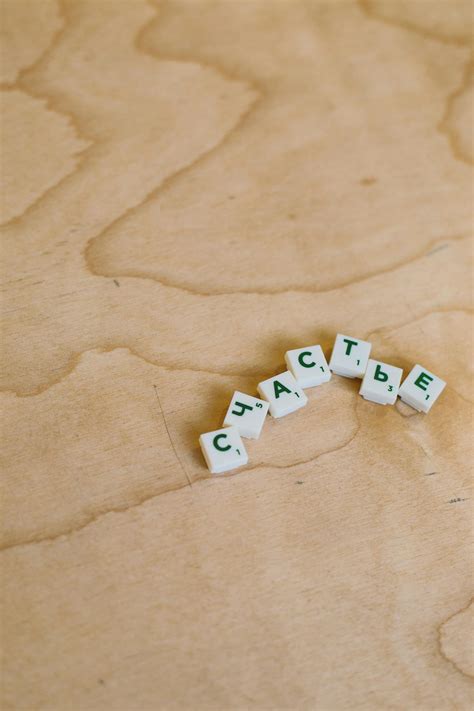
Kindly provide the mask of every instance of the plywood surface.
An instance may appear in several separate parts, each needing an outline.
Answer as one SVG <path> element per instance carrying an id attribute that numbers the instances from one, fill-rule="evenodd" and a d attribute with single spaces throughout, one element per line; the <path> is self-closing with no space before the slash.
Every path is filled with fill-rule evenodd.
<path id="1" fill-rule="evenodd" d="M 148 3 L 141 0 L 2 0 L 2 286 L 3 536 L 2 547 L 3 708 L 8 710 L 101 711 L 288 709 L 468 709 L 473 701 L 471 502 L 471 296 L 472 162 L 471 3 L 445 0 L 307 0 L 194 0 Z M 250 465 L 231 476 L 210 478 L 198 448 L 198 434 L 219 427 L 233 389 L 254 392 L 258 381 L 282 370 L 286 349 L 320 342 L 328 356 L 337 331 L 372 340 L 374 356 L 407 369 L 419 361 L 449 383 L 427 417 L 401 404 L 383 408 L 360 399 L 357 382 L 338 377 L 309 393 L 309 406 L 290 417 L 267 422 L 261 440 L 249 443 Z"/>

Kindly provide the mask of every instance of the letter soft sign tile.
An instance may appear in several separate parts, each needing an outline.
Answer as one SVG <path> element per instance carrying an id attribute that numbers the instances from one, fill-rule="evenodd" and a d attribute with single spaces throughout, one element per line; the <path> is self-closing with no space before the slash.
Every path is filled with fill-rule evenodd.
<path id="1" fill-rule="evenodd" d="M 329 365 L 329 368 L 336 374 L 352 378 L 356 377 L 361 378 L 365 372 L 371 349 L 371 344 L 362 340 L 346 336 L 341 334 L 337 334 Z"/>
<path id="2" fill-rule="evenodd" d="M 261 396 L 269 402 L 269 410 L 272 417 L 277 418 L 287 415 L 305 406 L 307 402 L 307 398 L 303 391 L 299 386 L 291 373 L 287 371 L 262 382 L 258 386 L 258 391 Z"/>
<path id="3" fill-rule="evenodd" d="M 268 402 L 243 393 L 238 391 L 235 391 L 226 415 L 224 421 L 224 426 L 235 426 L 242 437 L 254 439 L 258 439 L 260 435 L 268 410 L 269 406 Z"/>
<path id="4" fill-rule="evenodd" d="M 222 429 L 207 433 L 201 435 L 199 439 L 200 445 L 209 470 L 214 474 L 219 474 L 244 465 L 248 463 L 248 456 L 238 431 L 236 427 L 228 427 Z"/>
<path id="5" fill-rule="evenodd" d="M 289 370 L 293 375 L 301 388 L 307 388 L 317 386 L 330 380 L 331 374 L 321 346 L 316 345 L 287 351 L 285 355 L 285 360 Z"/>
<path id="6" fill-rule="evenodd" d="M 403 372 L 400 368 L 370 359 L 369 359 L 359 393 L 367 400 L 385 405 L 389 404 L 393 405 L 396 400 Z"/>
<path id="7" fill-rule="evenodd" d="M 422 412 L 427 413 L 442 392 L 446 385 L 445 381 L 435 375 L 417 363 L 408 375 L 399 389 L 399 397 L 406 403 L 415 409 Z"/>

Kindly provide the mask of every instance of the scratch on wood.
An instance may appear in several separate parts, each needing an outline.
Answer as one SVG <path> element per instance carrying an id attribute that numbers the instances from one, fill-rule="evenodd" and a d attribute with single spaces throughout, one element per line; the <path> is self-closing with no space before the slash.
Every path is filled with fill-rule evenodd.
<path id="1" fill-rule="evenodd" d="M 153 384 L 153 386 L 160 411 L 167 434 L 174 453 L 179 464 L 183 472 L 190 487 L 192 488 L 192 484 L 187 472 L 177 451 L 172 439 L 161 403 L 158 392 L 157 386 Z"/>
<path id="2" fill-rule="evenodd" d="M 450 246 L 447 244 L 442 244 L 438 246 L 429 251 L 426 256 L 430 256 L 440 251 L 448 248 Z"/>

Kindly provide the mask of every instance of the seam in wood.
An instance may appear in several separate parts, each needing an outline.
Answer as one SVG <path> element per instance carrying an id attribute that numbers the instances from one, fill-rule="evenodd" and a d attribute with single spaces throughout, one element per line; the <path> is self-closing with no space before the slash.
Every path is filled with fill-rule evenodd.
<path id="1" fill-rule="evenodd" d="M 356 420 L 356 425 L 353 432 L 346 441 L 334 448 L 330 449 L 310 458 L 294 462 L 286 465 L 282 465 L 271 462 L 263 462 L 254 466 L 243 469 L 241 473 L 251 472 L 259 469 L 266 468 L 286 470 L 298 467 L 310 463 L 314 463 L 321 458 L 335 453 L 349 446 L 356 438 L 361 428 L 360 420 L 357 413 L 357 409 L 354 409 L 354 413 Z"/>
<path id="2" fill-rule="evenodd" d="M 63 368 L 59 368 L 60 374 L 54 380 L 50 380 L 44 385 L 32 390 L 25 392 L 16 391 L 11 389 L 0 389 L 0 394 L 15 396 L 19 398 L 36 397 L 42 394 L 57 385 L 74 372 L 83 356 L 88 353 L 111 353 L 117 350 L 125 350 L 133 356 L 154 367 L 172 371 L 201 373 L 225 378 L 230 377 L 236 378 L 263 377 L 267 376 L 269 371 L 262 371 L 258 369 L 250 369 L 246 370 L 241 367 L 223 370 L 198 368 L 187 366 L 170 365 L 164 362 L 154 361 L 142 355 L 127 345 L 118 344 L 108 347 L 99 345 L 77 353 L 72 356 L 69 362 L 65 364 Z M 385 330 L 396 330 L 433 314 L 444 313 L 472 313 L 473 309 L 447 308 L 430 310 L 413 319 L 396 324 L 391 327 L 383 327 L 375 329 L 364 335 L 367 340 L 373 337 L 376 333 L 380 333 Z M 472 404 L 470 400 L 453 390 L 457 396 L 467 403 Z"/>
<path id="3" fill-rule="evenodd" d="M 450 658 L 446 653 L 443 646 L 443 629 L 445 625 L 455 617 L 460 614 L 467 611 L 470 606 L 474 603 L 474 598 L 471 598 L 465 606 L 453 613 L 440 623 L 436 629 L 436 635 L 438 650 L 441 656 L 454 670 L 469 679 L 474 678 L 470 673 L 466 672 L 457 665 L 455 661 Z"/>
<path id="4" fill-rule="evenodd" d="M 20 78 L 26 73 L 33 70 L 40 65 L 43 60 L 50 54 L 52 50 L 57 44 L 64 30 L 65 18 L 61 4 L 61 0 L 57 0 L 55 4 L 57 11 L 60 24 L 57 30 L 53 34 L 49 43 L 36 59 L 30 64 L 24 66 L 18 70 L 14 79 L 10 82 L 0 82 L 0 89 L 7 88 L 12 88 L 16 87 Z"/>
<path id="5" fill-rule="evenodd" d="M 68 20 L 61 0 L 58 1 L 64 25 L 57 34 L 46 53 L 27 69 L 22 70 L 19 74 L 17 80 L 9 86 L 13 88 L 18 88 L 33 98 L 45 100 L 49 110 L 54 111 L 68 120 L 78 137 L 90 145 L 77 154 L 85 159 L 79 165 L 36 199 L 20 214 L 3 223 L 3 227 L 9 227 L 22 222 L 36 208 L 41 204 L 44 198 L 51 196 L 57 188 L 67 180 L 72 178 L 79 167 L 83 169 L 87 167 L 85 161 L 87 152 L 92 152 L 96 141 L 80 129 L 73 113 L 60 110 L 55 106 L 51 97 L 46 94 L 33 92 L 26 82 L 26 75 L 38 70 L 41 64 L 46 59 L 46 55 L 51 53 L 60 41 L 63 35 L 67 30 Z M 195 60 L 180 60 L 153 52 L 141 46 L 140 38 L 156 19 L 157 10 L 153 4 L 148 0 L 147 4 L 152 8 L 155 15 L 140 28 L 130 44 L 140 53 L 150 57 L 157 61 L 178 61 L 203 67 L 216 73 L 227 81 L 244 83 L 257 94 L 257 98 L 251 103 L 247 110 L 243 112 L 237 117 L 236 122 L 216 145 L 198 156 L 194 161 L 180 169 L 166 178 L 139 203 L 138 207 L 143 207 L 145 203 L 166 185 L 169 179 L 177 177 L 188 170 L 194 168 L 199 162 L 221 146 L 224 142 L 240 128 L 240 124 L 255 107 L 263 93 L 254 82 L 223 72 L 220 68 Z M 128 215 L 133 207 L 121 215 L 107 227 L 114 225 L 117 220 Z M 103 231 L 86 243 L 85 252 L 89 243 L 101 235 Z"/>
<path id="6" fill-rule="evenodd" d="M 207 291 L 195 288 L 183 283 L 163 277 L 159 278 L 150 273 L 138 270 L 134 271 L 120 272 L 113 270 L 109 272 L 101 271 L 96 268 L 90 254 L 93 244 L 124 219 L 132 212 L 139 209 L 143 205 L 140 204 L 119 217 L 101 232 L 89 240 L 84 251 L 84 255 L 87 267 L 91 274 L 100 277 L 123 279 L 127 278 L 148 280 L 166 288 L 177 290 L 192 296 L 207 297 L 217 297 L 233 295 L 272 296 L 294 293 L 311 294 L 324 294 L 361 284 L 372 279 L 392 273 L 410 264 L 433 254 L 433 249 L 439 245 L 448 242 L 459 242 L 470 238 L 470 235 L 464 234 L 447 238 L 438 238 L 432 241 L 418 253 L 395 264 L 373 272 L 369 272 L 361 276 L 334 284 L 326 288 L 304 287 L 293 285 L 284 288 L 246 289 L 217 289 L 213 291 Z M 152 198 L 151 193 L 145 200 L 145 202 Z M 170 176 L 169 180 L 173 180 L 175 176 Z M 159 189 L 152 192 L 157 193 Z"/>
<path id="7" fill-rule="evenodd" d="M 44 102 L 46 109 L 62 117 L 70 126 L 78 139 L 87 145 L 82 149 L 78 150 L 74 155 L 78 162 L 74 168 L 48 188 L 30 203 L 21 213 L 3 222 L 1 226 L 5 228 L 20 224 L 42 203 L 44 199 L 54 194 L 57 188 L 67 180 L 72 178 L 78 170 L 82 167 L 87 155 L 94 147 L 94 140 L 85 134 L 78 124 L 76 118 L 72 112 L 60 110 L 54 103 L 51 97 L 44 93 L 33 91 L 27 81 L 27 75 L 38 71 L 40 67 L 56 49 L 68 29 L 68 21 L 62 0 L 57 0 L 56 4 L 60 20 L 62 24 L 53 36 L 51 41 L 46 49 L 32 64 L 22 68 L 18 73 L 14 82 L 8 83 L 8 89 L 21 91 L 34 100 Z"/>
<path id="8" fill-rule="evenodd" d="M 79 526 L 72 527 L 53 536 L 39 537 L 34 537 L 0 547 L 0 553 L 21 547 L 24 547 L 35 544 L 48 543 L 53 543 L 62 538 L 66 538 L 87 528 L 109 514 L 121 514 L 140 507 L 149 502 L 167 494 L 191 488 L 191 482 L 167 489 L 161 492 L 147 496 L 135 503 L 113 508 L 95 515 Z M 355 430 L 351 435 L 346 442 L 332 449 L 328 450 L 308 459 L 289 464 L 287 466 L 275 465 L 271 463 L 262 463 L 253 467 L 242 469 L 231 476 L 237 476 L 254 471 L 253 470 L 266 468 L 271 469 L 290 470 L 295 467 L 314 462 L 323 457 L 331 455 L 349 446 L 356 438 L 360 430 L 360 423 L 356 409 L 355 414 L 357 422 Z M 209 476 L 203 476 L 194 480 L 194 484 L 201 482 L 210 478 Z"/>
<path id="9" fill-rule="evenodd" d="M 471 55 L 464 68 L 460 86 L 447 96 L 443 116 L 435 129 L 447 137 L 452 154 L 455 159 L 470 165 L 474 164 L 470 156 L 464 153 L 458 139 L 456 131 L 449 125 L 450 117 L 452 113 L 456 99 L 468 88 L 473 67 L 471 39 L 458 37 L 448 37 L 429 30 L 425 30 L 410 22 L 400 19 L 387 18 L 379 14 L 372 8 L 369 0 L 358 0 L 359 7 L 370 19 L 381 22 L 393 27 L 397 27 L 411 33 L 415 33 L 427 40 L 434 40 L 446 45 L 454 45 L 467 49 L 471 48 Z"/>
<path id="10" fill-rule="evenodd" d="M 377 13 L 376 9 L 372 8 L 370 0 L 358 0 L 359 7 L 366 16 L 376 21 L 384 23 L 392 27 L 398 28 L 413 33 L 415 33 L 427 40 L 434 40 L 446 45 L 454 45 L 462 47 L 466 47 L 470 45 L 470 39 L 452 35 L 451 36 L 445 35 L 420 27 L 414 23 L 407 20 L 391 18 L 386 17 Z"/>
<path id="11" fill-rule="evenodd" d="M 452 153 L 457 159 L 473 166 L 474 162 L 470 156 L 464 153 L 456 130 L 450 126 L 450 120 L 455 108 L 455 104 L 457 100 L 462 94 L 468 90 L 472 80 L 472 74 L 474 70 L 474 61 L 471 56 L 465 66 L 461 82 L 458 88 L 453 91 L 447 98 L 444 113 L 437 127 L 438 131 L 446 136 L 450 144 Z M 471 132 L 471 140 L 472 138 L 472 130 Z"/>
<path id="12" fill-rule="evenodd" d="M 69 154 L 69 158 L 74 161 L 74 166 L 65 174 L 52 184 L 45 189 L 25 207 L 23 209 L 20 214 L 15 215 L 8 219 L 0 222 L 0 226 L 4 229 L 9 228 L 20 223 L 46 198 L 55 192 L 56 189 L 65 181 L 72 178 L 82 166 L 87 155 L 94 146 L 94 142 L 83 133 L 78 127 L 73 115 L 59 110 L 53 106 L 50 98 L 44 95 L 34 93 L 22 86 L 18 85 L 13 87 L 8 87 L 7 91 L 16 91 L 29 97 L 35 102 L 40 102 L 43 106 L 44 110 L 61 118 L 71 129 L 77 141 L 86 145 Z"/>
<path id="13" fill-rule="evenodd" d="M 155 361 L 145 357 L 127 345 L 116 344 L 109 347 L 102 347 L 99 345 L 80 352 L 73 355 L 63 368 L 57 369 L 63 372 L 56 379 L 48 381 L 45 385 L 27 392 L 21 392 L 10 389 L 0 389 L 0 394 L 9 395 L 21 398 L 36 397 L 41 395 L 53 387 L 59 384 L 75 371 L 84 355 L 91 353 L 98 353 L 107 354 L 119 350 L 125 350 L 133 356 L 150 365 L 164 370 L 182 372 L 200 373 L 224 378 L 231 377 L 237 378 L 260 377 L 267 375 L 267 371 L 263 372 L 256 369 L 252 369 L 245 371 L 240 368 L 219 371 L 219 370 L 206 369 L 187 366 L 169 365 L 165 362 Z"/>

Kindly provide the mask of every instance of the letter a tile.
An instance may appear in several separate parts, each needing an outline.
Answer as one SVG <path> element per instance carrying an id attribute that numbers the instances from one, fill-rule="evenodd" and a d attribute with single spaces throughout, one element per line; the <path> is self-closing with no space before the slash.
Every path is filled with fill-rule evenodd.
<path id="1" fill-rule="evenodd" d="M 307 404 L 307 397 L 296 381 L 294 377 L 290 372 L 286 372 L 261 382 L 258 386 L 258 393 L 269 402 L 269 410 L 272 417 L 277 418 L 284 416 L 301 408 Z"/>

